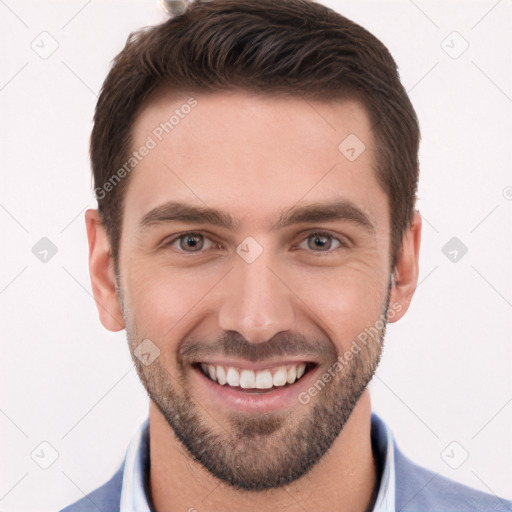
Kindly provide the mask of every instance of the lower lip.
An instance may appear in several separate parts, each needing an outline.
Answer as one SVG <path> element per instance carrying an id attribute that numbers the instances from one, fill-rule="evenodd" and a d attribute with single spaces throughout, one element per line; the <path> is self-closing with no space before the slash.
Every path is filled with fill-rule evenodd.
<path id="1" fill-rule="evenodd" d="M 319 367 L 315 367 L 306 372 L 300 379 L 293 384 L 258 393 L 246 392 L 233 388 L 227 385 L 221 385 L 204 375 L 200 368 L 194 367 L 194 373 L 197 375 L 201 388 L 205 390 L 206 401 L 225 407 L 239 411 L 254 412 L 268 412 L 278 410 L 297 405 L 302 405 L 299 401 L 299 394 L 308 388 L 315 379 L 315 376 L 319 370 Z"/>

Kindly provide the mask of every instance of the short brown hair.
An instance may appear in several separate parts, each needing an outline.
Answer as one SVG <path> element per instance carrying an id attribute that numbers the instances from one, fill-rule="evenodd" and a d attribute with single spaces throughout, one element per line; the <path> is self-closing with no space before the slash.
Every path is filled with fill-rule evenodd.
<path id="1" fill-rule="evenodd" d="M 90 143 L 90 156 L 99 211 L 110 241 L 112 255 L 117 268 L 123 213 L 123 199 L 129 176 L 112 184 L 112 178 L 130 155 L 132 128 L 139 110 L 151 93 L 162 87 L 179 92 L 190 90 L 212 92 L 237 88 L 252 92 L 280 93 L 323 99 L 351 96 L 361 100 L 369 115 L 374 136 L 378 181 L 388 197 L 391 216 L 391 255 L 392 269 L 396 265 L 403 234 L 409 225 L 414 213 L 419 172 L 418 154 L 420 131 L 415 111 L 400 80 L 396 64 L 386 47 L 367 30 L 327 7 L 309 0 L 212 0 L 192 3 L 185 13 L 153 27 L 145 27 L 130 34 L 124 48 L 115 58 L 104 83 L 97 103 Z"/>

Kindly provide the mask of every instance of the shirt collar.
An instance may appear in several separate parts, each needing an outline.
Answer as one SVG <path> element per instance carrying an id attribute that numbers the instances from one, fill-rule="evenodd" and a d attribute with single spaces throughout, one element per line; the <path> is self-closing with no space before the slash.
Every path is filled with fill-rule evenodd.
<path id="1" fill-rule="evenodd" d="M 147 484 L 149 471 L 149 418 L 145 419 L 132 439 L 127 450 L 124 465 L 122 485 L 120 501 L 120 510 L 124 512 L 152 512 L 148 502 L 148 497 L 149 493 Z"/>
<path id="2" fill-rule="evenodd" d="M 381 473 L 379 490 L 372 512 L 395 512 L 395 472 L 394 449 L 394 441 L 391 429 L 374 413 L 372 413 L 371 424 L 371 438 L 374 451 L 379 459 Z"/>
<path id="3" fill-rule="evenodd" d="M 132 439 L 126 453 L 120 502 L 120 509 L 124 512 L 154 512 L 154 508 L 150 504 L 148 479 L 149 475 L 149 418 L 145 419 Z M 380 481 L 378 494 L 372 512 L 395 512 L 395 466 L 393 444 L 393 435 L 390 429 L 376 414 L 372 412 L 371 423 L 371 433 L 372 447 L 378 458 Z"/>

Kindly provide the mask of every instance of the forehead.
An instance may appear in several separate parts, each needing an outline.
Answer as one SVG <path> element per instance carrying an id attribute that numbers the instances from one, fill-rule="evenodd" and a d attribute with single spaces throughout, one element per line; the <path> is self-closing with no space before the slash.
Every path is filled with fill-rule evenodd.
<path id="1" fill-rule="evenodd" d="M 374 145 L 369 118 L 361 103 L 350 99 L 322 101 L 293 96 L 224 91 L 212 93 L 190 93 L 170 94 L 162 92 L 153 96 L 137 117 L 132 131 L 132 150 L 137 152 L 144 147 L 150 148 L 131 171 L 129 185 L 126 193 L 124 218 L 128 225 L 139 220 L 150 210 L 172 200 L 228 211 L 236 219 L 254 226 L 261 222 L 268 228 L 270 219 L 275 220 L 281 212 L 297 204 L 317 203 L 341 198 L 355 203 L 378 223 L 380 214 L 387 215 L 387 200 L 376 179 Z"/>

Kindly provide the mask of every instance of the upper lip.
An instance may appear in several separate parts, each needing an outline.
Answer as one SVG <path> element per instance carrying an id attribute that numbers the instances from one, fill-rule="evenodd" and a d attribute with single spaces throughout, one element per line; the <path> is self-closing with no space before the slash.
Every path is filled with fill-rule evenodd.
<path id="1" fill-rule="evenodd" d="M 230 367 L 242 369 L 247 369 L 255 371 L 286 366 L 298 365 L 302 363 L 309 364 L 318 364 L 310 358 L 297 356 L 296 357 L 277 360 L 270 360 L 257 362 L 253 362 L 245 360 L 233 359 L 210 358 L 198 361 L 194 364 L 203 364 L 216 366 L 219 365 L 228 368 Z"/>

